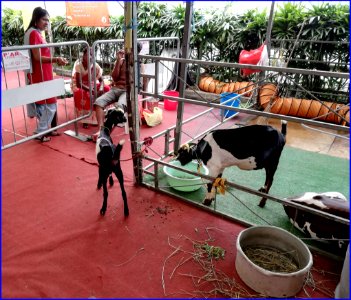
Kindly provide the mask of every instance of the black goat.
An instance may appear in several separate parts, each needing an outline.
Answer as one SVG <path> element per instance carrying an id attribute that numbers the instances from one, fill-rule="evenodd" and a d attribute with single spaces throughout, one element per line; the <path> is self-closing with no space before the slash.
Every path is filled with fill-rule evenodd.
<path id="1" fill-rule="evenodd" d="M 104 215 L 106 211 L 108 194 L 107 187 L 107 181 L 110 176 L 109 182 L 112 187 L 113 183 L 112 172 L 115 174 L 120 184 L 124 206 L 124 215 L 128 217 L 129 211 L 126 193 L 124 187 L 124 182 L 123 175 L 120 163 L 120 153 L 123 147 L 124 141 L 123 139 L 116 145 L 113 144 L 110 134 L 114 127 L 127 121 L 124 115 L 124 110 L 114 108 L 107 111 L 105 118 L 104 126 L 102 126 L 96 144 L 96 150 L 97 160 L 99 164 L 99 177 L 97 187 L 99 189 L 103 188 L 103 204 L 99 214 Z"/>
<path id="2" fill-rule="evenodd" d="M 259 125 L 254 125 L 231 129 L 225 129 L 213 130 L 200 140 L 197 144 L 189 145 L 183 145 L 178 151 L 177 159 L 184 165 L 188 163 L 193 159 L 202 160 L 209 170 L 209 176 L 216 177 L 221 177 L 225 168 L 231 166 L 236 166 L 244 170 L 255 170 L 264 168 L 266 172 L 266 176 L 265 185 L 258 191 L 268 193 L 272 184 L 274 175 L 278 165 L 281 153 L 285 144 L 286 127 L 286 122 L 283 120 L 281 133 L 271 126 Z M 209 207 L 214 199 L 216 190 L 212 189 L 213 183 L 207 183 L 208 192 L 203 203 Z M 264 207 L 267 198 L 262 198 L 259 204 L 260 207 Z"/>

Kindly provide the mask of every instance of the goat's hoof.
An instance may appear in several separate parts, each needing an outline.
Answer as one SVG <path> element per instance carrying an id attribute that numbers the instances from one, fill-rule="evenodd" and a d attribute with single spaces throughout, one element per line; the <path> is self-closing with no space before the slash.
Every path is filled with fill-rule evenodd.
<path id="1" fill-rule="evenodd" d="M 98 184 L 97 186 L 97 190 L 100 190 L 102 186 L 103 185 Z"/>
<path id="2" fill-rule="evenodd" d="M 106 210 L 101 209 L 100 211 L 100 215 L 104 216 L 106 211 Z"/>
<path id="3" fill-rule="evenodd" d="M 111 175 L 109 178 L 109 185 L 112 187 L 114 185 L 114 181 Z"/>
<path id="4" fill-rule="evenodd" d="M 129 209 L 125 210 L 124 211 L 124 216 L 127 217 L 129 216 Z"/>
<path id="5" fill-rule="evenodd" d="M 205 199 L 203 202 L 204 205 L 209 206 L 211 205 L 213 199 Z"/>

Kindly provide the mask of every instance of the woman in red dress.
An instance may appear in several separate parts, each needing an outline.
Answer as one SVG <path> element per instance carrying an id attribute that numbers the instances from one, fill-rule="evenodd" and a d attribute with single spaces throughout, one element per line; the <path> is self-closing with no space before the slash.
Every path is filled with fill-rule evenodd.
<path id="1" fill-rule="evenodd" d="M 31 71 L 27 75 L 28 83 L 33 84 L 51 80 L 53 80 L 53 70 L 52 63 L 56 63 L 61 66 L 67 64 L 67 59 L 60 57 L 53 57 L 49 47 L 31 49 Z M 49 21 L 49 16 L 48 12 L 40 7 L 36 7 L 33 12 L 31 21 L 26 31 L 24 38 L 24 44 L 31 45 L 36 45 L 47 44 L 41 33 L 43 31 L 48 27 Z M 35 133 L 39 133 L 48 130 L 50 125 L 56 114 L 56 97 L 50 98 L 35 102 L 35 113 L 38 120 L 37 128 Z M 50 137 L 42 135 L 39 139 L 43 142 L 50 141 Z"/>

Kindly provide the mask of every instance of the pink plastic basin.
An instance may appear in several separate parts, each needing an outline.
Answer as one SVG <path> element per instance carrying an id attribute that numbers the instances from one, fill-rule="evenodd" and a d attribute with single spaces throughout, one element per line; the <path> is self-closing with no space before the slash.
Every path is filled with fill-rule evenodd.
<path id="1" fill-rule="evenodd" d="M 178 101 L 171 100 L 166 98 L 164 98 L 164 109 L 172 111 L 177 109 L 177 107 Z M 168 91 L 164 91 L 163 94 L 167 96 L 178 97 L 179 97 L 179 92 L 177 91 L 170 90 Z"/>

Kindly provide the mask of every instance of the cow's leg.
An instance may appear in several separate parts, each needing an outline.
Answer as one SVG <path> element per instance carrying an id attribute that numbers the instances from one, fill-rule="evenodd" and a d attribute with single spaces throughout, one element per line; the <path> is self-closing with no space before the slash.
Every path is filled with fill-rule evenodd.
<path id="1" fill-rule="evenodd" d="M 109 178 L 109 184 L 111 188 L 114 184 L 114 181 L 112 175 L 110 175 Z"/>
<path id="2" fill-rule="evenodd" d="M 263 192 L 268 194 L 273 182 L 274 175 L 276 171 L 277 167 L 276 165 L 268 167 L 264 170 L 266 171 L 266 176 L 265 185 L 258 190 L 261 192 Z M 260 200 L 259 205 L 262 209 L 265 206 L 267 198 L 265 197 L 264 197 Z"/>
<path id="3" fill-rule="evenodd" d="M 114 168 L 113 171 L 117 178 L 119 182 L 122 194 L 122 196 L 124 204 L 124 215 L 127 216 L 129 215 L 129 210 L 127 200 L 127 196 L 124 187 L 124 182 L 123 173 L 121 169 L 119 162 Z"/>
<path id="4" fill-rule="evenodd" d="M 102 168 L 99 168 L 99 178 L 101 179 L 103 190 L 103 204 L 101 209 L 100 212 L 101 215 L 105 215 L 106 210 L 107 206 L 108 191 L 107 188 L 107 182 L 109 174 L 106 174 Z"/>
<path id="5" fill-rule="evenodd" d="M 213 182 L 211 182 L 207 184 L 207 193 L 205 198 L 203 202 L 204 205 L 208 206 L 212 205 L 211 204 L 214 199 L 214 194 L 212 190 L 213 186 Z"/>
<path id="6" fill-rule="evenodd" d="M 101 172 L 101 168 L 99 165 L 99 175 L 98 179 L 97 188 L 98 190 L 101 189 L 102 185 L 102 177 Z"/>
<path id="7" fill-rule="evenodd" d="M 209 206 L 211 205 L 212 201 L 216 200 L 215 199 L 216 193 L 216 188 L 213 186 L 214 182 L 211 182 L 207 184 L 207 193 L 205 198 L 203 202 L 204 205 Z M 219 174 L 215 177 L 217 178 L 221 178 L 222 174 L 222 172 L 216 174 Z M 211 176 L 214 176 L 210 174 L 208 174 Z"/>

